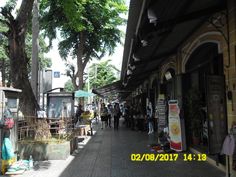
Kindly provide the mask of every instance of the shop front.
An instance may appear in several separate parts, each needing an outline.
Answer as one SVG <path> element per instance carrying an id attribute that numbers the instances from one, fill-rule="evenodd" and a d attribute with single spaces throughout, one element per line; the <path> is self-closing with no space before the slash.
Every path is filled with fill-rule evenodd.
<path id="1" fill-rule="evenodd" d="M 187 141 L 188 145 L 197 149 L 202 153 L 206 153 L 211 155 L 215 155 L 219 154 L 221 150 L 222 144 L 227 133 L 227 122 L 225 90 L 225 80 L 223 64 L 223 55 L 218 52 L 218 47 L 216 43 L 210 43 L 210 42 L 201 45 L 193 51 L 186 63 L 185 68 L 185 72 L 183 76 L 183 85 L 182 87 L 185 94 L 183 96 L 183 109 L 184 107 Z"/>

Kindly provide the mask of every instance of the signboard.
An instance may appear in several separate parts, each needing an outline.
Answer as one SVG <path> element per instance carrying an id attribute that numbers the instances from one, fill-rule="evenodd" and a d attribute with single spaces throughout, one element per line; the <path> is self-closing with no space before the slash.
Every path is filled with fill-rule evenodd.
<path id="1" fill-rule="evenodd" d="M 158 132 L 162 132 L 167 125 L 166 114 L 166 104 L 165 100 L 164 95 L 159 95 L 158 97 L 157 104 L 158 124 Z"/>
<path id="2" fill-rule="evenodd" d="M 170 148 L 176 151 L 182 151 L 183 147 L 182 146 L 182 139 L 181 124 L 179 114 L 180 110 L 178 105 L 178 101 L 176 100 L 171 100 L 168 102 L 169 110 L 168 118 L 169 122 L 169 128 L 170 144 Z"/>
<path id="3" fill-rule="evenodd" d="M 54 78 L 60 78 L 60 72 L 56 71 L 54 73 Z"/>
<path id="4" fill-rule="evenodd" d="M 207 77 L 207 102 L 208 118 L 208 122 L 209 148 L 209 152 L 212 154 L 220 153 L 221 149 L 224 139 L 227 134 L 226 108 L 225 87 L 224 82 L 225 84 L 225 80 L 223 76 L 216 76 L 212 75 Z"/>
<path id="5" fill-rule="evenodd" d="M 68 117 L 68 118 L 73 116 L 74 112 L 74 94 L 72 93 L 53 92 L 52 92 L 47 94 L 47 116 L 50 118 L 57 118 L 59 119 L 64 117 L 64 118 Z"/>

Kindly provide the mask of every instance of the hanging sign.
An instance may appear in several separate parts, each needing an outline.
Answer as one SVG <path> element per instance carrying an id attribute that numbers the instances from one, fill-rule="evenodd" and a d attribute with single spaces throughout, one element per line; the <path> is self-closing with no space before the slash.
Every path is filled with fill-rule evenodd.
<path id="1" fill-rule="evenodd" d="M 176 151 L 182 151 L 183 147 L 182 143 L 182 139 L 181 124 L 179 114 L 180 110 L 178 106 L 178 101 L 176 100 L 171 100 L 168 102 L 169 110 L 168 116 L 169 124 L 169 130 L 170 144 L 170 148 Z"/>

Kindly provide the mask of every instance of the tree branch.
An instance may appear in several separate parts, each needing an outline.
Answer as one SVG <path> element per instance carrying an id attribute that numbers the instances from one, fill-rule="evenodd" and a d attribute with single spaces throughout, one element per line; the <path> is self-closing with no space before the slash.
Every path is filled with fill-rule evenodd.
<path id="1" fill-rule="evenodd" d="M 84 63 L 83 61 L 82 66 L 83 70 L 84 70 L 90 58 L 88 55 L 84 60 Z"/>
<path id="2" fill-rule="evenodd" d="M 27 22 L 30 16 L 31 16 L 33 5 L 34 0 L 23 0 L 20 7 L 18 15 L 17 14 L 16 21 L 19 23 L 17 24 L 22 24 L 19 27 L 19 32 L 18 36 L 19 35 L 25 34 L 25 33 L 27 29 Z"/>
<path id="3" fill-rule="evenodd" d="M 29 16 L 31 15 L 33 6 L 34 0 L 28 0 L 26 1 L 22 1 L 19 11 L 19 12 L 16 18 L 17 21 L 25 25 L 27 23 L 28 19 Z"/>

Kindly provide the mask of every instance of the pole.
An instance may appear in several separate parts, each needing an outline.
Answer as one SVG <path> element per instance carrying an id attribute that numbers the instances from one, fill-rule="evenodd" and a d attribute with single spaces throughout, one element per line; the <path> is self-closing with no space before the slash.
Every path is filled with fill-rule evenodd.
<path id="1" fill-rule="evenodd" d="M 33 9 L 32 27 L 32 57 L 31 74 L 32 72 L 31 79 L 31 86 L 32 88 L 36 99 L 38 100 L 38 40 L 39 30 L 38 11 L 39 8 L 38 3 L 39 0 L 34 0 Z"/>

